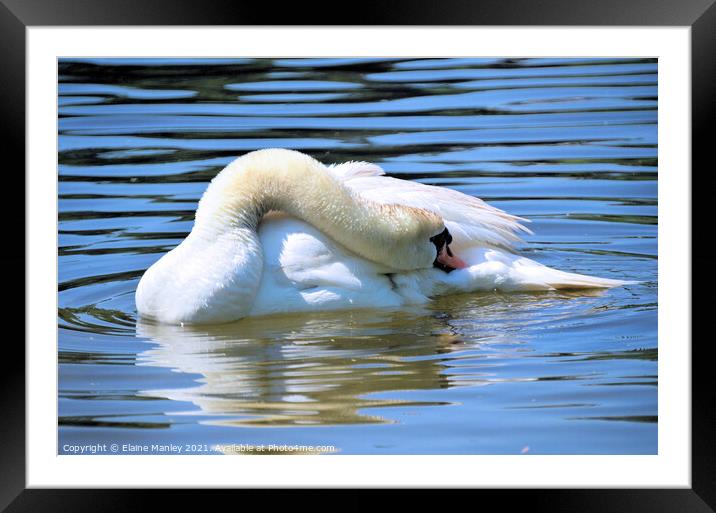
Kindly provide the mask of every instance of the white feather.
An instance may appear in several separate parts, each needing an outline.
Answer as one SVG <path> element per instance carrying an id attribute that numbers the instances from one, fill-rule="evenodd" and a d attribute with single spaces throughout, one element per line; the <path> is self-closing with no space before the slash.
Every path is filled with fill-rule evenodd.
<path id="1" fill-rule="evenodd" d="M 333 173 L 335 177 L 345 181 L 360 177 L 380 176 L 385 174 L 385 171 L 377 165 L 370 163 L 359 161 L 350 161 L 345 163 L 328 166 L 328 170 Z"/>

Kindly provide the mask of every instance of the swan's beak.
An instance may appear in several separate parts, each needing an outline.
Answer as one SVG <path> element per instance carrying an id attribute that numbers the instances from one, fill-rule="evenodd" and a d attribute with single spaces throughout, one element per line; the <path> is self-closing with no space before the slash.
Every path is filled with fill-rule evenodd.
<path id="1" fill-rule="evenodd" d="M 469 266 L 461 259 L 453 254 L 448 245 L 446 243 L 440 250 L 435 261 L 437 265 L 436 266 L 448 273 L 456 269 L 462 269 Z"/>

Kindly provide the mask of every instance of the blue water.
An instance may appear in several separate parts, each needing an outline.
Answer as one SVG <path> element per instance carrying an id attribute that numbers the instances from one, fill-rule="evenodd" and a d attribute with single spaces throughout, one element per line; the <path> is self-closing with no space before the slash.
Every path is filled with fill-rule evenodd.
<path id="1" fill-rule="evenodd" d="M 657 62 L 646 59 L 457 59 L 72 59 L 59 62 L 59 453 L 75 453 L 81 445 L 105 453 L 158 453 L 172 444 L 186 453 L 286 453 L 285 445 L 311 446 L 306 452 L 348 454 L 653 454 L 657 452 Z M 221 328 L 175 328 L 150 325 L 137 320 L 133 294 L 142 272 L 190 232 L 197 202 L 209 180 L 240 153 L 267 147 L 295 148 L 328 164 L 361 159 L 379 164 L 392 176 L 453 188 L 532 221 L 520 253 L 563 270 L 640 282 L 604 292 L 480 293 L 443 298 L 429 305 L 397 311 L 359 311 L 247 319 Z"/>

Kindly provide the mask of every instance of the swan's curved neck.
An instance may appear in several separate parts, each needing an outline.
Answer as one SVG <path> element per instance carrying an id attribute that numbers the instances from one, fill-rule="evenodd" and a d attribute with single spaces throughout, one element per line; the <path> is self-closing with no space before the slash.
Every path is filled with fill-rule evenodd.
<path id="1" fill-rule="evenodd" d="M 429 239 L 444 230 L 442 219 L 433 213 L 405 206 L 379 204 L 367 201 L 355 195 L 320 163 L 302 153 L 286 150 L 263 150 L 245 155 L 227 166 L 210 184 L 199 203 L 194 228 L 186 239 L 147 270 L 137 287 L 136 302 L 139 314 L 167 323 L 215 323 L 235 320 L 249 314 L 260 285 L 263 269 L 263 254 L 256 228 L 263 215 L 271 210 L 280 210 L 307 222 L 358 255 L 396 271 L 410 270 L 430 267 L 435 258 L 435 247 Z"/>
<path id="2" fill-rule="evenodd" d="M 197 210 L 194 231 L 198 235 L 214 237 L 228 230 L 244 229 L 255 230 L 263 215 L 271 210 L 279 210 L 306 221 L 357 254 L 396 270 L 407 270 L 429 267 L 434 259 L 434 247 L 429 242 L 430 237 L 441 231 L 443 222 L 437 215 L 427 211 L 404 206 L 379 204 L 362 199 L 354 194 L 328 171 L 321 163 L 302 153 L 286 150 L 262 150 L 245 155 L 227 166 L 212 182 L 201 199 Z"/>

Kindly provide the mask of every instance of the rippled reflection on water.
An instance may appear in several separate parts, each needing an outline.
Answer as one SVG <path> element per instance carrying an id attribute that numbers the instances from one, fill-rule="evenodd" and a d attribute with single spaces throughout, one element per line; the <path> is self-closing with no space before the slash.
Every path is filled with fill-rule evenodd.
<path id="1" fill-rule="evenodd" d="M 651 60 L 561 59 L 427 59 L 127 60 L 62 60 L 59 65 L 59 372 L 60 452 L 64 443 L 331 444 L 341 453 L 656 453 L 657 406 L 656 253 L 657 217 L 657 64 Z M 208 181 L 238 154 L 263 147 L 286 147 L 308 152 L 327 164 L 354 159 L 376 162 L 394 176 L 454 188 L 531 220 L 532 235 L 521 249 L 528 256 L 560 269 L 641 282 L 602 293 L 476 294 L 444 298 L 428 306 L 397 311 L 361 311 L 248 319 L 222 327 L 176 328 L 138 322 L 132 294 L 143 271 L 190 232 L 195 206 Z"/>

